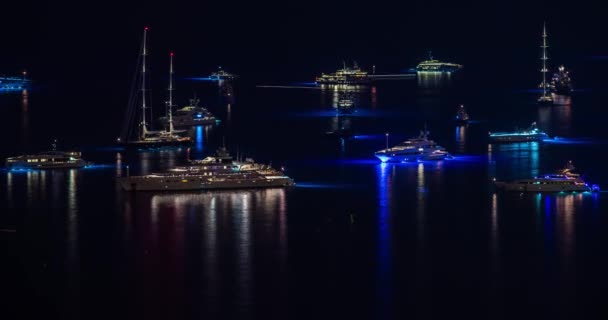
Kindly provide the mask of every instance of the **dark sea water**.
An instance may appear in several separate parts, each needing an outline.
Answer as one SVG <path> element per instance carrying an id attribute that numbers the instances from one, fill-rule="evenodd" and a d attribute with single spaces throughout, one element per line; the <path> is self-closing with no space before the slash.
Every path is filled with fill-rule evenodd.
<path id="1" fill-rule="evenodd" d="M 52 138 L 58 138 L 60 148 L 81 150 L 85 159 L 96 164 L 81 170 L 0 172 L 0 242 L 2 249 L 0 277 L 5 297 L 1 305 L 7 319 L 26 318 L 101 319 L 197 319 L 440 318 L 520 319 L 529 317 L 586 319 L 601 316 L 605 310 L 605 293 L 608 288 L 608 193 L 526 194 L 495 192 L 491 179 L 511 180 L 559 170 L 570 159 L 589 182 L 608 188 L 608 139 L 606 97 L 602 82 L 591 76 L 580 80 L 571 98 L 559 98 L 559 105 L 542 107 L 535 104 L 537 93 L 521 83 L 518 87 L 484 81 L 467 71 L 448 79 L 430 77 L 399 81 L 388 81 L 355 89 L 356 112 L 352 116 L 336 117 L 337 92 L 294 82 L 259 83 L 245 75 L 232 86 L 179 80 L 177 95 L 181 106 L 195 91 L 205 105 L 222 120 L 217 126 L 196 128 L 190 132 L 197 142 L 191 149 L 127 152 L 111 145 L 120 132 L 127 92 L 115 90 L 104 94 L 81 85 L 73 89 L 41 83 L 27 93 L 0 94 L 2 157 L 48 149 Z M 296 180 L 297 187 L 285 189 L 129 194 L 118 189 L 113 178 L 126 174 L 149 173 L 211 154 L 224 142 L 231 151 L 280 168 Z M 391 145 L 417 134 L 426 125 L 432 138 L 455 156 L 454 160 L 382 165 L 372 153 L 385 147 L 385 132 Z M 553 142 L 489 145 L 487 132 L 528 126 L 533 121 L 558 140 Z M 464 104 L 474 121 L 465 127 L 451 122 L 459 104 Z M 342 141 L 325 134 L 341 127 L 350 128 L 356 136 Z M 152 103 L 160 107 L 165 92 L 156 89 Z"/>

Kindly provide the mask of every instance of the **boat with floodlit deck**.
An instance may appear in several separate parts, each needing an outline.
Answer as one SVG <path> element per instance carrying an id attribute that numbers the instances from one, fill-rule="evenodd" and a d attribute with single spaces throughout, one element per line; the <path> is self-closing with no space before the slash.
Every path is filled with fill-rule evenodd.
<path id="1" fill-rule="evenodd" d="M 191 161 L 188 165 L 174 167 L 165 172 L 138 176 L 117 177 L 117 182 L 125 191 L 175 191 L 198 190 L 231 189 L 262 188 L 291 187 L 296 183 L 281 171 L 275 169 L 268 165 L 256 163 L 251 159 L 245 159 L 245 161 L 235 161 L 225 148 L 220 148 L 215 155 L 204 159 Z"/>
<path id="2" fill-rule="evenodd" d="M 375 152 L 375 156 L 383 162 L 402 162 L 417 161 L 438 160 L 451 159 L 452 157 L 444 148 L 438 145 L 432 140 L 428 139 L 429 133 L 426 129 L 421 131 L 419 136 L 414 138 L 409 139 L 393 147 L 388 148 L 388 134 L 387 137 L 387 148 L 379 151 Z"/>
<path id="3" fill-rule="evenodd" d="M 512 132 L 490 132 L 489 135 L 490 142 L 495 143 L 525 142 L 530 142 L 547 140 L 551 139 L 546 133 L 540 130 L 536 126 L 536 122 L 533 122 L 530 127 L 524 130 L 516 130 Z"/>
<path id="4" fill-rule="evenodd" d="M 10 170 L 29 169 L 61 169 L 82 168 L 88 165 L 89 163 L 82 159 L 80 152 L 72 151 L 65 152 L 56 150 L 56 140 L 52 145 L 52 150 L 50 151 L 29 155 L 24 155 L 6 158 L 6 168 Z"/>
<path id="5" fill-rule="evenodd" d="M 579 174 L 573 173 L 574 167 L 570 161 L 564 169 L 560 170 L 556 173 L 538 176 L 531 179 L 524 179 L 511 182 L 503 182 L 494 180 L 494 183 L 497 188 L 507 191 L 530 192 L 599 192 L 599 185 L 594 184 L 590 186 L 583 179 Z"/>
<path id="6" fill-rule="evenodd" d="M 428 73 L 432 72 L 439 73 L 450 73 L 455 72 L 460 70 L 463 66 L 459 64 L 447 62 L 443 62 L 435 59 L 434 60 L 431 52 L 429 52 L 429 59 L 421 62 L 416 66 L 416 72 L 421 73 Z"/>
<path id="7" fill-rule="evenodd" d="M 344 62 L 344 67 L 338 70 L 334 73 L 328 74 L 323 74 L 316 78 L 316 84 L 328 84 L 341 85 L 346 84 L 350 85 L 363 84 L 367 84 L 371 82 L 371 78 L 369 77 L 368 72 L 364 71 L 358 66 L 357 62 L 353 62 L 353 67 L 348 67 Z"/>
<path id="8" fill-rule="evenodd" d="M 572 91 L 572 84 L 571 79 L 568 72 L 562 64 L 558 69 L 558 71 L 553 75 L 550 86 L 551 91 L 557 94 L 564 95 L 570 95 Z"/>

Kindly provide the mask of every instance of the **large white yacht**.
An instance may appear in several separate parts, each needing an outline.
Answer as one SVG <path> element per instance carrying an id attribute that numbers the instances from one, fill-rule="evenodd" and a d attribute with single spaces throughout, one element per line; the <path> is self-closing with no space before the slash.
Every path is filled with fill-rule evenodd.
<path id="1" fill-rule="evenodd" d="M 393 147 L 389 148 L 387 142 L 387 148 L 379 151 L 375 152 L 375 156 L 383 162 L 401 162 L 414 161 L 437 160 L 449 159 L 453 157 L 442 147 L 438 145 L 432 140 L 428 139 L 429 132 L 423 129 L 418 137 L 409 139 Z"/>
<path id="2" fill-rule="evenodd" d="M 523 179 L 510 182 L 503 182 L 494 180 L 495 187 L 508 191 L 531 192 L 595 192 L 599 191 L 599 186 L 595 184 L 589 186 L 589 184 L 584 181 L 580 175 L 572 172 L 575 169 L 570 161 L 566 167 L 556 173 L 538 176 L 531 179 Z"/>
<path id="3" fill-rule="evenodd" d="M 285 187 L 294 186 L 295 182 L 281 171 L 272 168 L 271 166 L 257 163 L 250 159 L 243 161 L 234 161 L 225 148 L 221 148 L 216 155 L 200 160 L 190 161 L 189 165 L 175 167 L 163 173 L 156 173 L 140 176 L 129 176 L 116 178 L 122 188 L 127 191 L 173 191 L 196 190 L 229 189 Z"/>

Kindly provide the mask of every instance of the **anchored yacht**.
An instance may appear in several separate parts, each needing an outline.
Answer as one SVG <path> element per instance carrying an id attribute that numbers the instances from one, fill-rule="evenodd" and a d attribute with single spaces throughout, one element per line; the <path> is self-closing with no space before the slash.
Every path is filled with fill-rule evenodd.
<path id="1" fill-rule="evenodd" d="M 401 162 L 414 161 L 437 160 L 449 159 L 453 157 L 442 147 L 438 145 L 432 140 L 428 139 L 429 132 L 425 130 L 420 132 L 420 136 L 409 139 L 393 147 L 389 148 L 387 142 L 387 148 L 379 151 L 375 152 L 375 156 L 383 162 Z"/>
<path id="2" fill-rule="evenodd" d="M 127 191 L 173 191 L 196 190 L 229 189 L 285 187 L 294 186 L 295 182 L 281 171 L 274 169 L 270 166 L 256 163 L 250 158 L 243 161 L 235 161 L 228 153 L 225 148 L 221 148 L 216 155 L 200 160 L 191 161 L 189 165 L 175 167 L 163 173 L 157 173 L 141 176 L 129 176 L 116 178 L 122 188 Z"/>
<path id="3" fill-rule="evenodd" d="M 595 184 L 591 185 L 591 186 L 582 179 L 580 175 L 572 172 L 575 169 L 570 161 L 566 167 L 556 173 L 538 176 L 531 179 L 524 179 L 511 182 L 506 182 L 494 181 L 495 187 L 508 191 L 531 192 L 595 192 L 599 191 L 599 186 Z"/>

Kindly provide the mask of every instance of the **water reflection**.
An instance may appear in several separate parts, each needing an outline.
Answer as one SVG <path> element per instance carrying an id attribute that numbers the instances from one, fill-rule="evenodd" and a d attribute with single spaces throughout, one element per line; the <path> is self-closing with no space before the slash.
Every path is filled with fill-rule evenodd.
<path id="1" fill-rule="evenodd" d="M 425 168 L 423 163 L 418 163 L 417 170 L 417 212 L 416 216 L 417 220 L 418 240 L 418 244 L 421 248 L 424 242 L 425 224 L 425 215 L 426 205 L 425 200 L 426 196 L 425 175 Z"/>
<path id="2" fill-rule="evenodd" d="M 371 107 L 372 109 L 376 109 L 378 106 L 377 90 L 376 86 L 372 86 L 371 89 Z"/>
<path id="3" fill-rule="evenodd" d="M 510 177 L 515 179 L 522 178 L 527 178 L 539 175 L 539 166 L 540 142 L 525 142 L 521 143 L 495 144 L 489 144 L 488 147 L 489 159 L 496 163 L 496 158 L 499 157 L 505 160 L 499 161 L 507 166 L 497 167 L 497 175 L 504 177 Z M 503 174 L 502 170 L 508 170 L 508 174 Z"/>
<path id="4" fill-rule="evenodd" d="M 391 218 L 393 178 L 389 174 L 389 170 L 395 170 L 395 166 L 391 164 L 383 163 L 376 166 L 377 176 L 378 221 L 378 243 L 377 282 L 377 298 L 378 312 L 380 317 L 384 316 L 391 305 L 391 292 L 392 272 L 391 267 L 392 263 L 391 244 Z"/>
<path id="5" fill-rule="evenodd" d="M 450 86 L 451 85 L 452 75 L 451 73 L 431 72 L 417 72 L 417 82 L 420 94 L 432 94 L 440 92 L 441 90 Z"/>
<path id="6" fill-rule="evenodd" d="M 467 126 L 465 125 L 459 125 L 461 126 L 456 126 L 455 133 L 455 137 L 457 145 L 457 152 L 460 153 L 465 153 L 466 149 L 466 136 Z"/>
<path id="7" fill-rule="evenodd" d="M 72 271 L 76 271 L 78 267 L 79 256 L 78 251 L 79 238 L 78 217 L 77 185 L 78 170 L 76 169 L 70 169 L 67 174 L 68 176 L 67 187 L 67 223 L 68 237 L 67 241 L 68 247 L 68 262 Z"/>
<path id="8" fill-rule="evenodd" d="M 220 298 L 227 294 L 236 296 L 231 310 L 238 316 L 250 314 L 253 307 L 256 287 L 253 280 L 254 252 L 258 249 L 275 261 L 268 261 L 266 271 L 286 282 L 287 235 L 286 198 L 284 189 L 268 189 L 262 190 L 167 194 L 138 194 L 126 198 L 125 210 L 134 211 L 124 213 L 137 215 L 133 221 L 141 231 L 136 234 L 143 234 L 148 254 L 139 258 L 150 262 L 161 261 L 174 267 L 179 275 L 184 266 L 192 265 L 193 261 L 202 261 L 200 273 L 203 287 L 199 292 L 203 293 L 201 308 L 212 314 L 218 310 Z M 222 272 L 221 266 L 234 266 L 234 272 Z M 186 244 L 186 238 L 188 242 L 201 243 L 200 247 Z M 188 248 L 196 248 L 195 252 Z"/>
<path id="9" fill-rule="evenodd" d="M 572 126 L 572 108 L 570 104 L 566 104 L 562 105 L 544 106 L 539 107 L 538 111 L 539 127 L 553 135 L 562 136 L 567 136 L 571 134 Z"/>
<path id="10" fill-rule="evenodd" d="M 222 99 L 223 99 L 222 103 L 226 103 L 229 105 L 234 104 L 235 102 L 236 97 L 235 96 L 233 82 L 229 80 L 219 80 L 218 82 L 219 94 Z"/>
<path id="11" fill-rule="evenodd" d="M 22 145 L 27 146 L 29 143 L 29 131 L 30 133 L 29 126 L 29 96 L 28 92 L 25 88 L 22 92 L 21 107 L 21 134 L 22 142 L 21 140 Z"/>

